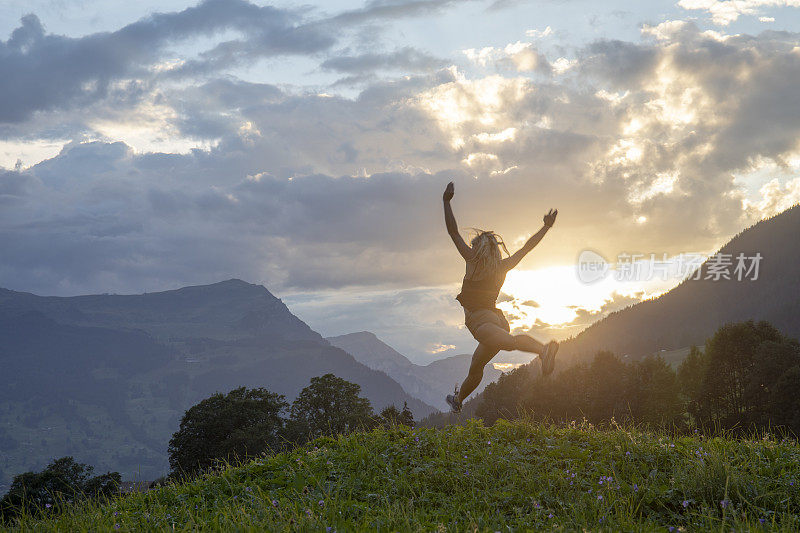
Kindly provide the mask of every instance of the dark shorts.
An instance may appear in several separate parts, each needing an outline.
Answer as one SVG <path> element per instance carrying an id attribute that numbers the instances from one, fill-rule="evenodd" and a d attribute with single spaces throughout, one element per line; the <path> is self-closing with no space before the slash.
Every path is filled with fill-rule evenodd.
<path id="1" fill-rule="evenodd" d="M 465 325 L 474 337 L 476 328 L 486 323 L 492 323 L 498 325 L 506 331 L 510 333 L 510 327 L 502 311 L 496 308 L 491 309 L 485 308 L 470 311 L 464 308 L 465 316 Z"/>

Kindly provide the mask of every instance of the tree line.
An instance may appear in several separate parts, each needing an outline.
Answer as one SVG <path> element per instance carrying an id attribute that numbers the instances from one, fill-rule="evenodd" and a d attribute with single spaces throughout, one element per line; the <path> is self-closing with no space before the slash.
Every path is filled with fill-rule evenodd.
<path id="1" fill-rule="evenodd" d="M 402 425 L 414 427 L 413 414 L 404 402 L 402 410 L 391 404 L 376 415 L 368 399 L 359 396 L 360 386 L 331 374 L 311 378 L 310 385 L 303 389 L 291 405 L 282 396 L 262 388 L 248 389 L 242 387 L 225 394 L 217 393 L 187 410 L 169 444 L 170 478 L 177 479 L 193 476 L 226 462 L 237 462 L 298 445 L 322 436 L 333 436 L 381 426 Z"/>
<path id="2" fill-rule="evenodd" d="M 612 421 L 634 423 L 649 427 L 681 430 L 696 429 L 708 434 L 762 431 L 782 431 L 800 436 L 800 342 L 785 336 L 767 322 L 749 321 L 724 325 L 707 341 L 703 350 L 693 347 L 676 371 L 659 356 L 650 356 L 638 361 L 627 362 L 608 351 L 599 351 L 591 362 L 573 366 L 547 379 L 534 375 L 530 366 L 517 369 L 486 388 L 475 414 L 489 424 L 500 418 L 514 418 L 524 413 L 535 418 L 561 422 L 586 419 L 595 425 Z"/>

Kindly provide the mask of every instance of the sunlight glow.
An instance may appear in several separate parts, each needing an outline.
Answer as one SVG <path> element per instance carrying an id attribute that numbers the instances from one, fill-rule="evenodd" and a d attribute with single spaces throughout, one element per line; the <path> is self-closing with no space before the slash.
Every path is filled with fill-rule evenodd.
<path id="1" fill-rule="evenodd" d="M 514 300 L 498 303 L 498 307 L 509 315 L 509 326 L 526 330 L 532 328 L 547 329 L 550 334 L 560 339 L 571 336 L 601 317 L 600 312 L 606 313 L 640 300 L 655 297 L 669 290 L 681 281 L 674 273 L 677 262 L 676 258 L 668 258 L 667 262 L 671 273 L 668 277 L 651 276 L 651 279 L 631 280 L 616 279 L 613 269 L 605 279 L 592 283 L 584 283 L 577 276 L 576 265 L 564 265 L 532 270 L 514 270 L 508 273 L 502 292 L 511 296 Z"/>

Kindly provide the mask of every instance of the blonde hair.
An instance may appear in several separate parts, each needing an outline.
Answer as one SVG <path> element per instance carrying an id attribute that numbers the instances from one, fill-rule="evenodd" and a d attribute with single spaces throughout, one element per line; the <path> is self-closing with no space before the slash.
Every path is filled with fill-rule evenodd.
<path id="1" fill-rule="evenodd" d="M 482 230 L 471 228 L 476 234 L 471 241 L 471 246 L 475 255 L 471 261 L 476 262 L 476 268 L 475 273 L 477 279 L 482 279 L 488 275 L 492 275 L 497 272 L 500 262 L 502 258 L 500 250 L 501 246 L 507 255 L 510 255 L 501 237 L 497 234 L 490 230 Z"/>

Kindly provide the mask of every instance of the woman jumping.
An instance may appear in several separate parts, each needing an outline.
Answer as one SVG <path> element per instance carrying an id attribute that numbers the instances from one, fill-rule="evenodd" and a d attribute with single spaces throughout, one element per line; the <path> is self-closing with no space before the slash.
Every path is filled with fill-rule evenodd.
<path id="1" fill-rule="evenodd" d="M 499 235 L 491 231 L 479 231 L 468 246 L 460 235 L 450 203 L 454 195 L 454 184 L 449 182 L 443 195 L 445 219 L 447 230 L 456 247 L 466 262 L 466 273 L 463 280 L 461 292 L 456 298 L 464 308 L 466 326 L 479 344 L 473 355 L 468 375 L 460 388 L 456 387 L 453 395 L 447 395 L 446 400 L 453 412 L 460 412 L 463 401 L 480 383 L 485 365 L 501 350 L 519 350 L 539 354 L 542 365 L 542 373 L 546 376 L 552 373 L 559 343 L 552 341 L 545 346 L 528 335 L 510 335 L 510 327 L 501 310 L 496 307 L 496 301 L 508 271 L 514 268 L 528 252 L 534 248 L 554 224 L 558 211 L 551 209 L 544 217 L 544 225 L 516 254 L 510 255 Z M 509 257 L 502 258 L 500 251 L 501 246 Z"/>

